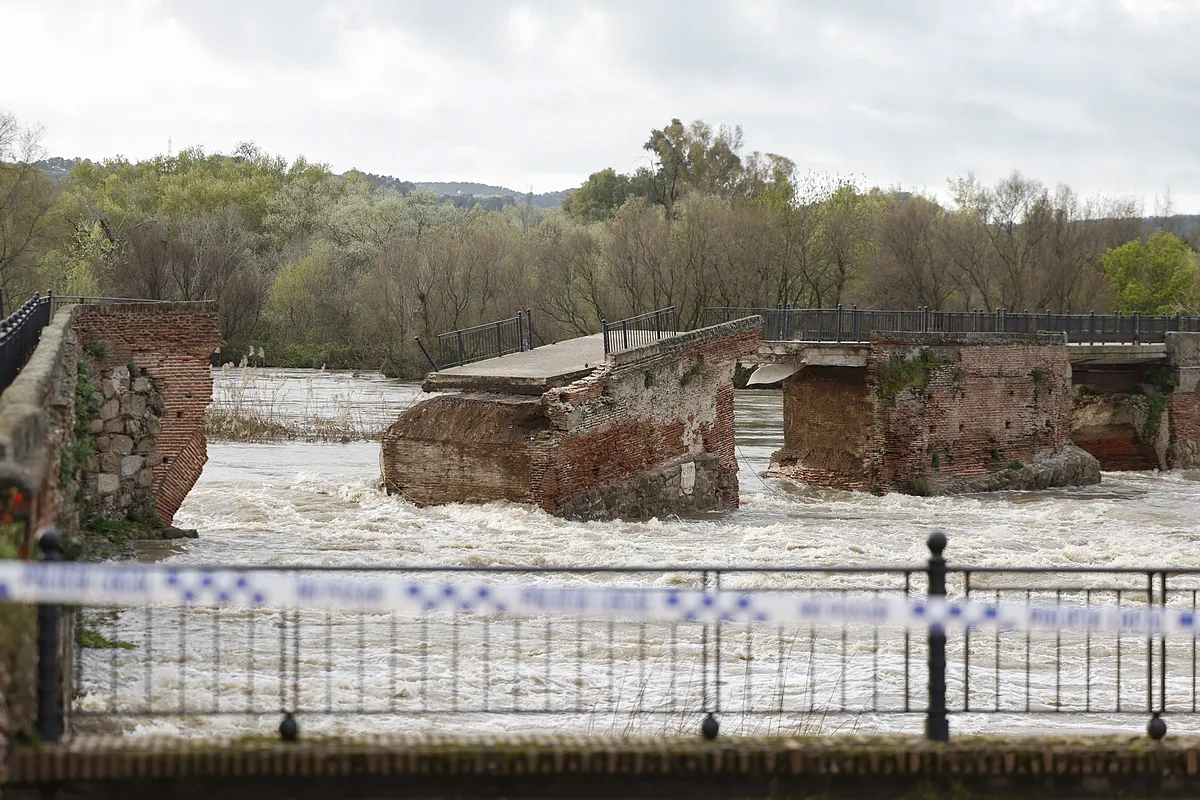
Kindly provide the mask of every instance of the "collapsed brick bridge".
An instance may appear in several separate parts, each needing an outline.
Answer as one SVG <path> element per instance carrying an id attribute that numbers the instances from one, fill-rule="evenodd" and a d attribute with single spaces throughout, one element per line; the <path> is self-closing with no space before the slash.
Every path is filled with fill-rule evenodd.
<path id="1" fill-rule="evenodd" d="M 1009 489 L 1030 489 L 1097 483 L 1102 469 L 1190 468 L 1200 460 L 1200 401 L 1195 392 L 1200 370 L 1200 334 L 1168 331 L 1163 343 L 1068 345 L 1064 334 L 987 332 L 873 333 L 854 342 L 760 341 L 761 315 L 727 321 L 606 356 L 599 335 L 433 373 L 425 380 L 426 391 L 445 392 L 408 410 L 386 433 L 381 449 L 385 487 L 419 504 L 505 500 L 534 504 L 554 514 L 583 519 L 634 518 L 738 506 L 738 484 L 732 418 L 734 362 L 757 363 L 759 382 L 783 382 L 784 444 L 772 459 L 770 473 L 816 485 L 862 491 L 931 494 Z"/>

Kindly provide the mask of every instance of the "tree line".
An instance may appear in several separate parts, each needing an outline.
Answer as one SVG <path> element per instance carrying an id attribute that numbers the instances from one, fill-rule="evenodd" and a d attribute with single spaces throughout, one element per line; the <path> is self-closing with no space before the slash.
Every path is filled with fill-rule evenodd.
<path id="1" fill-rule="evenodd" d="M 338 177 L 322 164 L 273 156 L 246 142 L 225 155 L 192 148 L 146 160 L 80 161 L 58 179 L 35 166 L 44 156 L 39 131 L 0 111 L 0 284 L 10 308 L 30 291 L 52 289 L 59 294 L 219 301 L 226 361 L 261 347 L 268 365 L 381 369 L 391 375 L 416 376 L 426 368 L 413 340 L 534 309 L 536 340 L 548 342 L 597 331 L 600 322 L 673 305 L 685 326 L 698 324 L 706 306 L 755 306 L 986 309 L 1167 313 L 1200 311 L 1199 227 L 1186 231 L 1176 216 L 1147 227 L 1138 203 L 1122 198 L 1082 198 L 1065 185 L 1051 189 L 1017 171 L 990 186 L 969 175 L 949 181 L 948 199 L 868 185 L 857 178 L 804 173 L 786 156 L 744 151 L 742 130 L 673 120 L 644 142 L 649 164 L 628 175 L 601 168 L 553 210 L 526 204 L 462 207 L 412 185 L 354 171 Z"/>

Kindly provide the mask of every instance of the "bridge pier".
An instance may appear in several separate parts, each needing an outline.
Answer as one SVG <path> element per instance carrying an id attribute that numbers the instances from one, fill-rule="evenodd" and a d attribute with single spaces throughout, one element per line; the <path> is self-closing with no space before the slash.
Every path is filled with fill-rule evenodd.
<path id="1" fill-rule="evenodd" d="M 761 318 L 753 317 L 671 336 L 644 346 L 605 355 L 596 336 L 434 373 L 426 380 L 426 390 L 458 390 L 425 400 L 403 413 L 383 436 L 381 459 L 386 489 L 420 505 L 505 500 L 535 505 L 555 515 L 580 519 L 631 519 L 736 507 L 739 501 L 733 421 L 733 369 L 737 359 L 755 351 L 761 332 Z"/>
<path id="2" fill-rule="evenodd" d="M 814 485 L 873 492 L 901 491 L 923 495 L 999 489 L 1041 488 L 1099 482 L 1099 464 L 1070 443 L 1070 362 L 1062 336 L 1005 334 L 880 334 L 853 353 L 843 344 L 772 343 L 766 348 L 776 363 L 789 361 L 799 369 L 784 380 L 784 447 L 773 455 L 769 474 L 797 479 Z"/>

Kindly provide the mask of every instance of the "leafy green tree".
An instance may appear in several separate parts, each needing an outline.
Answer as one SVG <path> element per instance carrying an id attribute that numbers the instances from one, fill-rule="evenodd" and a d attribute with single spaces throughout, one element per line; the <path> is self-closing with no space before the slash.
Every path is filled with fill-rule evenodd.
<path id="1" fill-rule="evenodd" d="M 616 212 L 631 194 L 631 176 L 618 173 L 613 168 L 607 168 L 598 172 L 592 173 L 582 186 L 565 199 L 562 205 L 563 210 L 574 219 L 587 223 L 611 219 Z"/>
<path id="2" fill-rule="evenodd" d="M 1178 311 L 1195 312 L 1197 308 L 1197 283 L 1200 273 L 1194 256 L 1188 244 L 1174 235 L 1160 230 L 1144 241 L 1138 239 L 1107 251 L 1102 257 L 1103 269 L 1112 284 L 1117 299 L 1116 308 L 1121 311 L 1154 314 L 1174 313 Z"/>

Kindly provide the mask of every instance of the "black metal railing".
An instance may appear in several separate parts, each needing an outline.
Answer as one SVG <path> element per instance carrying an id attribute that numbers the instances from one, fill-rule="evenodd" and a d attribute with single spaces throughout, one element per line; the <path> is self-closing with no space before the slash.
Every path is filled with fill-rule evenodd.
<path id="1" fill-rule="evenodd" d="M 49 323 L 51 318 L 52 296 L 42 296 L 35 293 L 16 310 L 0 323 L 0 392 L 8 388 L 32 355 L 40 339 L 41 332 Z"/>
<path id="2" fill-rule="evenodd" d="M 534 349 L 532 308 L 517 313 L 514 317 L 439 334 L 436 338 L 436 360 L 424 353 L 435 370 Z"/>
<path id="3" fill-rule="evenodd" d="M 341 717 L 340 729 L 375 730 L 383 718 L 445 718 L 439 729 L 465 731 L 477 726 L 614 732 L 692 732 L 700 721 L 707 734 L 779 734 L 924 728 L 928 739 L 946 740 L 952 719 L 975 729 L 1002 714 L 1016 730 L 1038 730 L 1031 717 L 1054 716 L 1060 728 L 1128 730 L 1130 716 L 1149 721 L 1149 734 L 1160 739 L 1168 716 L 1181 732 L 1200 730 L 1197 643 L 1192 634 L 1133 634 L 1098 630 L 913 629 L 855 622 L 808 624 L 672 622 L 554 616 L 522 617 L 454 610 L 369 613 L 294 608 L 157 606 L 80 609 L 80 640 L 72 675 L 77 694 L 65 705 L 69 726 L 81 732 L 145 718 L 176 719 L 194 727 L 202 717 L 241 717 L 246 730 L 283 725 L 285 737 L 307 718 Z M 314 573 L 396 578 L 434 587 L 482 580 L 491 585 L 702 589 L 706 591 L 837 595 L 849 598 L 972 599 L 1000 605 L 1065 606 L 1079 612 L 1110 607 L 1199 613 L 1200 569 L 1159 568 L 973 567 L 945 564 L 945 536 L 934 533 L 927 563 L 912 566 L 580 567 L 265 568 L 299 577 Z M 53 661 L 44 658 L 39 672 L 47 693 L 61 685 Z M 55 625 L 44 628 L 40 653 L 57 653 Z M 48 719 L 42 736 L 53 734 L 55 719 Z"/>
<path id="4" fill-rule="evenodd" d="M 612 322 L 602 320 L 602 329 L 604 341 L 604 350 L 606 354 L 619 352 L 645 346 L 678 333 L 679 327 L 675 307 L 671 306 L 651 312 Z"/>
<path id="5" fill-rule="evenodd" d="M 704 325 L 711 325 L 759 314 L 764 318 L 763 339 L 770 341 L 865 342 L 875 332 L 932 333 L 1003 333 L 1030 334 L 1042 332 L 1066 333 L 1068 342 L 1079 344 L 1139 344 L 1164 342 L 1167 331 L 1200 332 L 1200 317 L 1184 315 L 1100 314 L 1089 314 L 1015 312 L 1002 309 L 987 311 L 946 312 L 923 308 L 915 310 L 871 310 L 839 307 L 829 309 L 709 307 L 703 311 Z"/>

